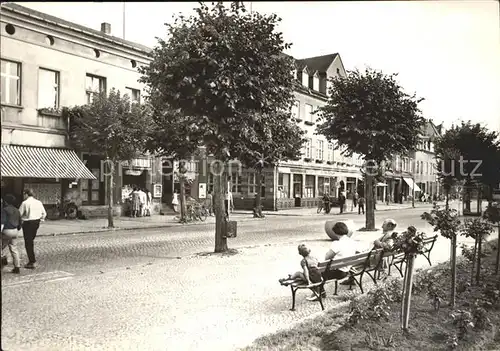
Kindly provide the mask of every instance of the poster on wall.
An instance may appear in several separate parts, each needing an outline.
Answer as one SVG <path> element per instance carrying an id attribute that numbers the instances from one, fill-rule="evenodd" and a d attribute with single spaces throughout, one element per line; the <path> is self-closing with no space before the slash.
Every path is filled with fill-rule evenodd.
<path id="1" fill-rule="evenodd" d="M 199 193 L 199 199 L 205 199 L 206 197 L 206 183 L 200 183 L 199 186 L 199 190 L 198 195 Z"/>
<path id="2" fill-rule="evenodd" d="M 156 198 L 161 198 L 162 196 L 162 184 L 154 184 L 153 189 L 153 197 Z"/>
<path id="3" fill-rule="evenodd" d="M 35 192 L 35 197 L 39 200 L 44 204 L 48 204 L 52 205 L 57 203 L 61 196 L 61 183 L 24 183 L 24 189 L 31 189 Z"/>

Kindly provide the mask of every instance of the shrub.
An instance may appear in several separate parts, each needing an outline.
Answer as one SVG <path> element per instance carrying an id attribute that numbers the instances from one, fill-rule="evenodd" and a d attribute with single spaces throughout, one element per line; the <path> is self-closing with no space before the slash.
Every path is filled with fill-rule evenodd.
<path id="1" fill-rule="evenodd" d="M 475 306 L 472 312 L 475 328 L 479 330 L 483 330 L 491 326 L 491 322 L 485 309 L 479 306 L 479 301 L 476 301 Z"/>
<path id="2" fill-rule="evenodd" d="M 458 310 L 450 314 L 453 323 L 458 329 L 458 339 L 460 340 L 464 338 L 468 331 L 474 328 L 474 318 L 471 312 L 464 310 Z"/>

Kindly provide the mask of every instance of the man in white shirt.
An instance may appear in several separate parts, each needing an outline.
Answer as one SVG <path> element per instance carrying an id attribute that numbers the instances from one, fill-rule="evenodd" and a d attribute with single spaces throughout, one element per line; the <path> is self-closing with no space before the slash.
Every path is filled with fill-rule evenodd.
<path id="1" fill-rule="evenodd" d="M 24 199 L 19 209 L 21 216 L 23 233 L 26 251 L 29 261 L 24 267 L 28 269 L 35 269 L 36 260 L 34 250 L 34 241 L 41 221 L 45 220 L 46 215 L 47 215 L 42 202 L 34 198 L 33 190 L 29 189 L 25 189 L 23 193 Z"/>
<path id="2" fill-rule="evenodd" d="M 145 216 L 145 212 L 147 201 L 147 195 L 145 191 L 142 190 L 144 189 L 139 189 L 138 191 L 140 202 L 140 207 L 139 216 Z"/>

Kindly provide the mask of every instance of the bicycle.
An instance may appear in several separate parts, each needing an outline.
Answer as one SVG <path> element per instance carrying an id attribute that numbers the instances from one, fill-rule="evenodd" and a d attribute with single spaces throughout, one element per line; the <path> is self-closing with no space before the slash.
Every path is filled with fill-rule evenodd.
<path id="1" fill-rule="evenodd" d="M 330 201 L 329 207 L 328 205 L 327 208 L 325 208 L 323 199 L 322 201 L 321 199 L 318 204 L 317 213 L 320 214 L 324 209 L 325 213 L 325 214 L 329 214 L 331 210 L 332 205 Z"/>

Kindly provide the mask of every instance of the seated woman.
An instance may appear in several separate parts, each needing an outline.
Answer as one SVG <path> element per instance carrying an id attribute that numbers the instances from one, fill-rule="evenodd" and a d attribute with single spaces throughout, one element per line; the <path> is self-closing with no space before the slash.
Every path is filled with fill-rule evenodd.
<path id="1" fill-rule="evenodd" d="M 382 226 L 382 230 L 383 230 L 382 236 L 378 239 L 374 241 L 374 247 L 377 248 L 382 248 L 387 250 L 391 249 L 394 243 L 394 238 L 397 233 L 394 233 L 394 229 L 396 228 L 397 224 L 395 220 L 391 219 L 387 219 L 383 222 Z"/>
<path id="2" fill-rule="evenodd" d="M 285 278 L 279 279 L 279 282 L 283 285 L 288 285 L 294 283 L 296 283 L 308 285 L 321 282 L 322 278 L 320 273 L 318 267 L 319 262 L 317 258 L 311 255 L 311 250 L 304 244 L 300 244 L 298 247 L 298 252 L 303 258 L 300 263 L 302 270 L 289 275 Z M 313 300 L 316 299 L 316 295 L 314 293 L 309 299 Z"/>

